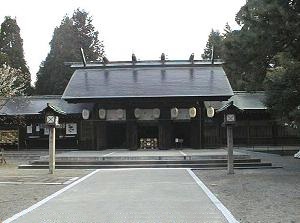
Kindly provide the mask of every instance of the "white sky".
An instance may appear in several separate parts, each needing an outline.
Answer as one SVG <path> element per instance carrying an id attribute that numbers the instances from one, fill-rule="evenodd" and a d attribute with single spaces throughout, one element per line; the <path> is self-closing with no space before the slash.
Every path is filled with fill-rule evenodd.
<path id="1" fill-rule="evenodd" d="M 0 17 L 0 23 L 4 21 L 4 16 L 8 16 L 16 17 L 24 43 L 25 58 L 30 69 L 33 84 L 35 82 L 40 63 L 44 60 L 49 51 L 49 44 L 55 27 L 59 25 L 64 15 L 67 14 L 71 15 L 74 10 L 79 7 L 88 11 L 93 18 L 93 24 L 100 34 L 99 39 L 104 41 L 105 51 L 109 60 L 130 60 L 133 51 L 139 59 L 159 59 L 162 52 L 166 53 L 168 59 L 188 59 L 189 55 L 193 52 L 195 53 L 195 59 L 200 59 L 209 34 L 212 28 L 218 29 L 222 32 L 227 21 L 233 28 L 238 28 L 234 20 L 236 14 L 239 10 L 241 6 L 245 4 L 246 0 L 150 0 L 49 0 L 45 1 L 39 0 L 10 0 L 1 2 Z"/>

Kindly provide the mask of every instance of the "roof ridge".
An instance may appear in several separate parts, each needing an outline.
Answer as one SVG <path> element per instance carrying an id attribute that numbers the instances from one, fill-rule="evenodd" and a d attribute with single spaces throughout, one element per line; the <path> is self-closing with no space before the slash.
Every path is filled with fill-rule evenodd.
<path id="1" fill-rule="evenodd" d="M 16 96 L 7 98 L 9 97 L 0 97 L 0 100 L 5 100 L 17 98 L 21 98 L 36 99 L 61 99 L 62 97 L 62 95 L 29 95 L 31 96 L 25 95 L 21 95 L 23 96 Z"/>
<path id="2" fill-rule="evenodd" d="M 265 93 L 265 91 L 254 91 L 250 92 L 246 91 L 233 91 L 235 95 L 238 94 L 249 94 L 247 95 L 254 94 L 258 94 Z"/>

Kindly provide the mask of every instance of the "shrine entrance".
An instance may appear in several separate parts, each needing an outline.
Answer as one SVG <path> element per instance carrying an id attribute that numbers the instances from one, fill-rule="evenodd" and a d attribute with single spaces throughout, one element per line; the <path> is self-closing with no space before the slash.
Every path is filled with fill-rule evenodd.
<path id="1" fill-rule="evenodd" d="M 138 126 L 138 148 L 141 149 L 157 149 L 159 146 L 159 129 L 157 125 L 150 123 L 143 123 Z"/>
<path id="2" fill-rule="evenodd" d="M 126 148 L 126 124 L 124 123 L 109 123 L 107 126 L 107 147 L 112 149 L 115 148 Z"/>

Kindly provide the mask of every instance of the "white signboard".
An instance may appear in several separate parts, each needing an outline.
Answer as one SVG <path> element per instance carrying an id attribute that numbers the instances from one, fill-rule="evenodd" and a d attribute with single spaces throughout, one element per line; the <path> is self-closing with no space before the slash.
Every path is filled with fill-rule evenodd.
<path id="1" fill-rule="evenodd" d="M 175 116 L 171 117 L 173 120 L 189 120 L 191 119 L 189 109 L 178 109 L 178 113 L 176 117 Z"/>
<path id="2" fill-rule="evenodd" d="M 32 134 L 32 125 L 28 125 L 30 126 L 27 126 L 27 132 L 26 130 L 27 134 Z"/>
<path id="3" fill-rule="evenodd" d="M 135 117 L 140 120 L 154 120 L 159 118 L 160 116 L 160 110 L 158 109 L 135 109 Z"/>
<path id="4" fill-rule="evenodd" d="M 49 135 L 50 130 L 48 129 L 50 128 L 46 127 L 44 129 L 44 135 Z"/>
<path id="5" fill-rule="evenodd" d="M 36 126 L 36 132 L 39 132 L 40 130 L 40 125 L 38 123 Z"/>
<path id="6" fill-rule="evenodd" d="M 77 134 L 77 123 L 67 123 L 66 126 L 66 134 L 68 135 L 72 135 Z"/>
<path id="7" fill-rule="evenodd" d="M 106 119 L 107 120 L 111 121 L 126 120 L 126 110 L 124 109 L 110 109 L 112 110 L 107 110 Z"/>

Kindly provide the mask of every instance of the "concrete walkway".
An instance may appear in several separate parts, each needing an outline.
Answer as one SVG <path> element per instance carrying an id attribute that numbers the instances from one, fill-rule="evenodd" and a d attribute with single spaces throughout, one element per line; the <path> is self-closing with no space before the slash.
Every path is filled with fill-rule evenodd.
<path id="1" fill-rule="evenodd" d="M 52 223 L 56 222 L 65 223 L 89 222 L 121 223 L 125 222 L 136 223 L 176 223 L 174 222 L 205 223 L 236 222 L 229 212 L 205 187 L 201 186 L 201 182 L 190 170 L 184 169 L 121 169 L 116 170 L 97 170 L 84 177 L 33 206 L 3 222 L 5 223 L 14 222 L 18 223 L 39 222 Z"/>

